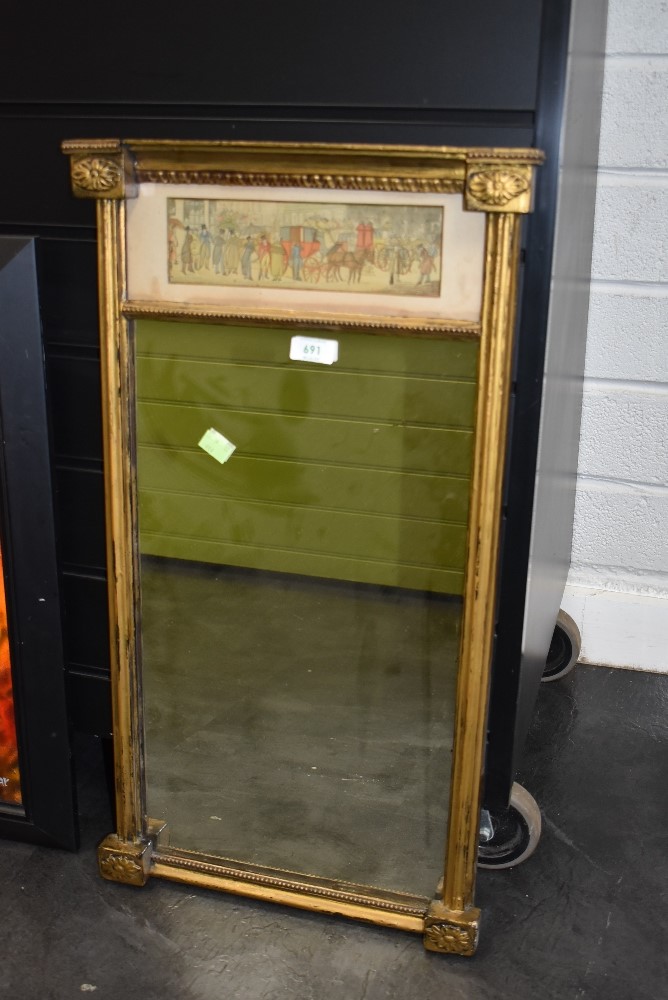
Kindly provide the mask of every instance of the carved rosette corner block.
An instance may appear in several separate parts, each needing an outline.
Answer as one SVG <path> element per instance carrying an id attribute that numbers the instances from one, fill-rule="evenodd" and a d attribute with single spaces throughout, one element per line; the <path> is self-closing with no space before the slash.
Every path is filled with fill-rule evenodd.
<path id="1" fill-rule="evenodd" d="M 143 886 L 148 881 L 151 855 L 151 843 L 131 843 L 122 841 L 114 835 L 110 835 L 98 847 L 98 863 L 101 876 L 105 879 L 132 885 Z"/>
<path id="2" fill-rule="evenodd" d="M 70 173 L 73 192 L 78 198 L 119 200 L 135 197 L 137 192 L 134 159 L 130 152 L 119 139 L 96 139 L 94 140 L 67 140 L 62 143 L 62 150 L 70 159 Z"/>
<path id="3" fill-rule="evenodd" d="M 430 951 L 445 954 L 453 954 L 470 957 L 475 954 L 478 944 L 480 911 L 475 908 L 457 915 L 446 910 L 447 916 L 440 913 L 440 907 L 436 903 L 425 917 L 424 935 L 423 939 L 425 948 Z"/>
<path id="4" fill-rule="evenodd" d="M 77 197 L 97 199 L 101 198 L 120 199 L 125 196 L 125 173 L 122 154 L 112 155 L 101 153 L 94 153 L 71 157 L 71 177 L 73 192 Z"/>
<path id="5" fill-rule="evenodd" d="M 527 213 L 531 211 L 532 195 L 533 169 L 530 165 L 514 164 L 501 164 L 487 165 L 474 162 L 468 164 L 465 188 L 465 206 L 468 211 Z"/>

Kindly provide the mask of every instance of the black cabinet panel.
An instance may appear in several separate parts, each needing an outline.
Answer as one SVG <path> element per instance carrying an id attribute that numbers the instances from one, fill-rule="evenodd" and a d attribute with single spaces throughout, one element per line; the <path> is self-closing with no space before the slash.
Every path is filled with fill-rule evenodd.
<path id="1" fill-rule="evenodd" d="M 59 526 L 60 558 L 65 567 L 84 567 L 104 574 L 106 562 L 104 520 L 104 481 L 102 471 L 72 468 L 56 468 L 58 522 Z"/>
<path id="2" fill-rule="evenodd" d="M 60 151 L 60 141 L 64 136 L 56 119 L 13 118 L 7 119 L 0 118 L 0 130 L 5 148 L 12 148 L 12 155 L 5 157 L 2 168 L 3 183 L 0 187 L 0 218 L 5 225 L 11 224 L 21 231 L 37 235 L 34 227 L 73 226 L 84 226 L 90 230 L 90 236 L 94 238 L 95 212 L 94 202 L 71 199 L 68 164 Z"/>
<path id="3" fill-rule="evenodd" d="M 31 4 L 11 4 L 4 10 L 0 65 L 0 91 L 7 100 L 49 101 L 261 104 L 318 106 L 337 105 L 412 108 L 438 107 L 524 109 L 534 107 L 539 34 L 542 4 L 535 0 L 480 1 L 474 8 L 452 0 L 420 0 L 413 4 L 359 0 L 353 5 L 318 4 L 305 0 L 280 5 L 267 0 L 246 4 L 212 4 L 167 17 L 155 5 L 139 0 L 124 15 L 115 15 L 112 34 L 83 0 L 73 0 L 64 7 L 55 5 L 40 11 L 39 31 Z"/>
<path id="4" fill-rule="evenodd" d="M 89 574 L 65 572 L 62 578 L 61 591 L 64 613 L 64 629 L 66 654 L 70 669 L 85 670 L 106 673 L 109 669 L 109 644 L 107 598 L 107 589 L 104 577 Z"/>
<path id="5" fill-rule="evenodd" d="M 68 675 L 68 700 L 73 728 L 78 732 L 104 737 L 112 737 L 112 723 L 110 685 L 109 678 L 99 674 L 93 674 L 73 669 Z"/>
<path id="6" fill-rule="evenodd" d="M 0 187 L 0 219 L 2 224 L 47 236 L 49 227 L 81 227 L 78 238 L 94 238 L 95 208 L 93 201 L 75 199 L 71 193 L 67 158 L 59 151 L 63 139 L 92 138 L 157 138 L 168 139 L 420 144 L 431 145 L 490 145 L 529 146 L 533 144 L 532 114 L 419 116 L 412 120 L 410 115 L 383 120 L 380 116 L 354 120 L 346 108 L 333 117 L 290 116 L 286 110 L 273 118 L 266 108 L 262 113 L 228 109 L 213 115 L 201 109 L 189 109 L 180 115 L 166 115 L 158 108 L 138 114 L 131 108 L 117 109 L 112 116 L 99 107 L 49 113 L 43 104 L 40 109 L 22 112 L 14 107 L 11 114 L 0 105 L 0 133 L 6 146 L 13 151 L 3 165 L 3 183 Z M 40 184 L 35 184 L 35 163 L 39 165 Z"/>
<path id="7" fill-rule="evenodd" d="M 99 359 L 94 353 L 88 356 L 59 348 L 58 353 L 52 352 L 47 353 L 47 373 L 53 422 L 52 427 L 56 460 L 71 459 L 100 461 L 102 452 L 100 368 Z"/>
<path id="8" fill-rule="evenodd" d="M 88 240 L 42 238 L 37 241 L 37 257 L 42 321 L 45 344 L 48 353 L 56 346 L 71 345 L 79 347 L 89 347 L 97 351 L 99 343 L 97 285 L 97 256 L 94 232 Z"/>
<path id="9" fill-rule="evenodd" d="M 7 676 L 3 676 L 3 711 L 16 720 L 19 779 L 16 774 L 12 726 L 3 726 L 4 733 L 3 776 L 13 794 L 0 805 L 0 836 L 14 837 L 32 842 L 74 848 L 77 842 L 64 673 L 63 643 L 48 432 L 35 254 L 33 240 L 4 238 L 0 240 L 0 530 L 1 549 L 3 654 L 8 656 L 13 691 L 8 699 Z"/>

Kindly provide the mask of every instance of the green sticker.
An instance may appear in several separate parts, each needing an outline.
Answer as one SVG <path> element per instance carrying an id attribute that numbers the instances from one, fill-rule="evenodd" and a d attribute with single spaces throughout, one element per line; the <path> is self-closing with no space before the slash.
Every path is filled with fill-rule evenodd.
<path id="1" fill-rule="evenodd" d="M 209 428 L 202 437 L 197 445 L 210 455 L 220 463 L 225 464 L 237 447 L 214 428 Z"/>

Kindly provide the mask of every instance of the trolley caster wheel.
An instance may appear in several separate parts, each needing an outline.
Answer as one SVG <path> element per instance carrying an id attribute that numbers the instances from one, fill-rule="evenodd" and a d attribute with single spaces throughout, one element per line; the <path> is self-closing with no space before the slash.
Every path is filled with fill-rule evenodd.
<path id="1" fill-rule="evenodd" d="M 483 832 L 479 846 L 478 861 L 478 868 L 497 870 L 513 867 L 520 864 L 533 854 L 538 844 L 541 833 L 541 814 L 538 806 L 531 794 L 518 783 L 514 783 L 511 792 L 509 808 L 501 814 L 491 816 L 491 824 Z"/>
<path id="2" fill-rule="evenodd" d="M 560 609 L 542 677 L 542 682 L 551 682 L 562 678 L 572 671 L 578 660 L 581 649 L 581 637 L 578 627 L 571 617 Z"/>

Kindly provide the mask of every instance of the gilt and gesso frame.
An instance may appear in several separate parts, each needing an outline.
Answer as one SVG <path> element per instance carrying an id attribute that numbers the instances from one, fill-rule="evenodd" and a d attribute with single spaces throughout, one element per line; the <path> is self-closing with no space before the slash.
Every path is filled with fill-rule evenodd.
<path id="1" fill-rule="evenodd" d="M 535 169 L 543 157 L 535 150 L 148 141 L 86 140 L 62 144 L 70 159 L 74 194 L 97 202 L 110 624 L 117 808 L 117 831 L 103 841 L 99 851 L 100 872 L 108 879 L 142 886 L 151 875 L 421 933 L 428 950 L 471 956 L 477 947 L 480 911 L 473 905 L 489 679 L 493 634 L 503 475 L 517 287 L 521 215 L 531 211 Z M 477 406 L 456 708 L 451 791 L 444 878 L 435 900 L 356 887 L 238 864 L 230 867 L 212 858 L 167 848 L 161 843 L 160 830 L 146 817 L 143 781 L 141 680 L 138 662 L 138 562 L 136 470 L 134 460 L 132 318 L 138 316 L 210 320 L 230 317 L 223 307 L 129 299 L 125 210 L 141 184 L 226 185 L 246 190 L 258 187 L 342 191 L 459 193 L 466 211 L 485 213 L 482 304 L 479 322 L 456 322 L 443 317 L 403 317 L 319 312 L 302 314 L 275 309 L 233 311 L 236 321 L 321 325 L 326 329 L 361 327 L 370 332 L 401 330 L 417 336 L 475 337 L 480 339 Z"/>

